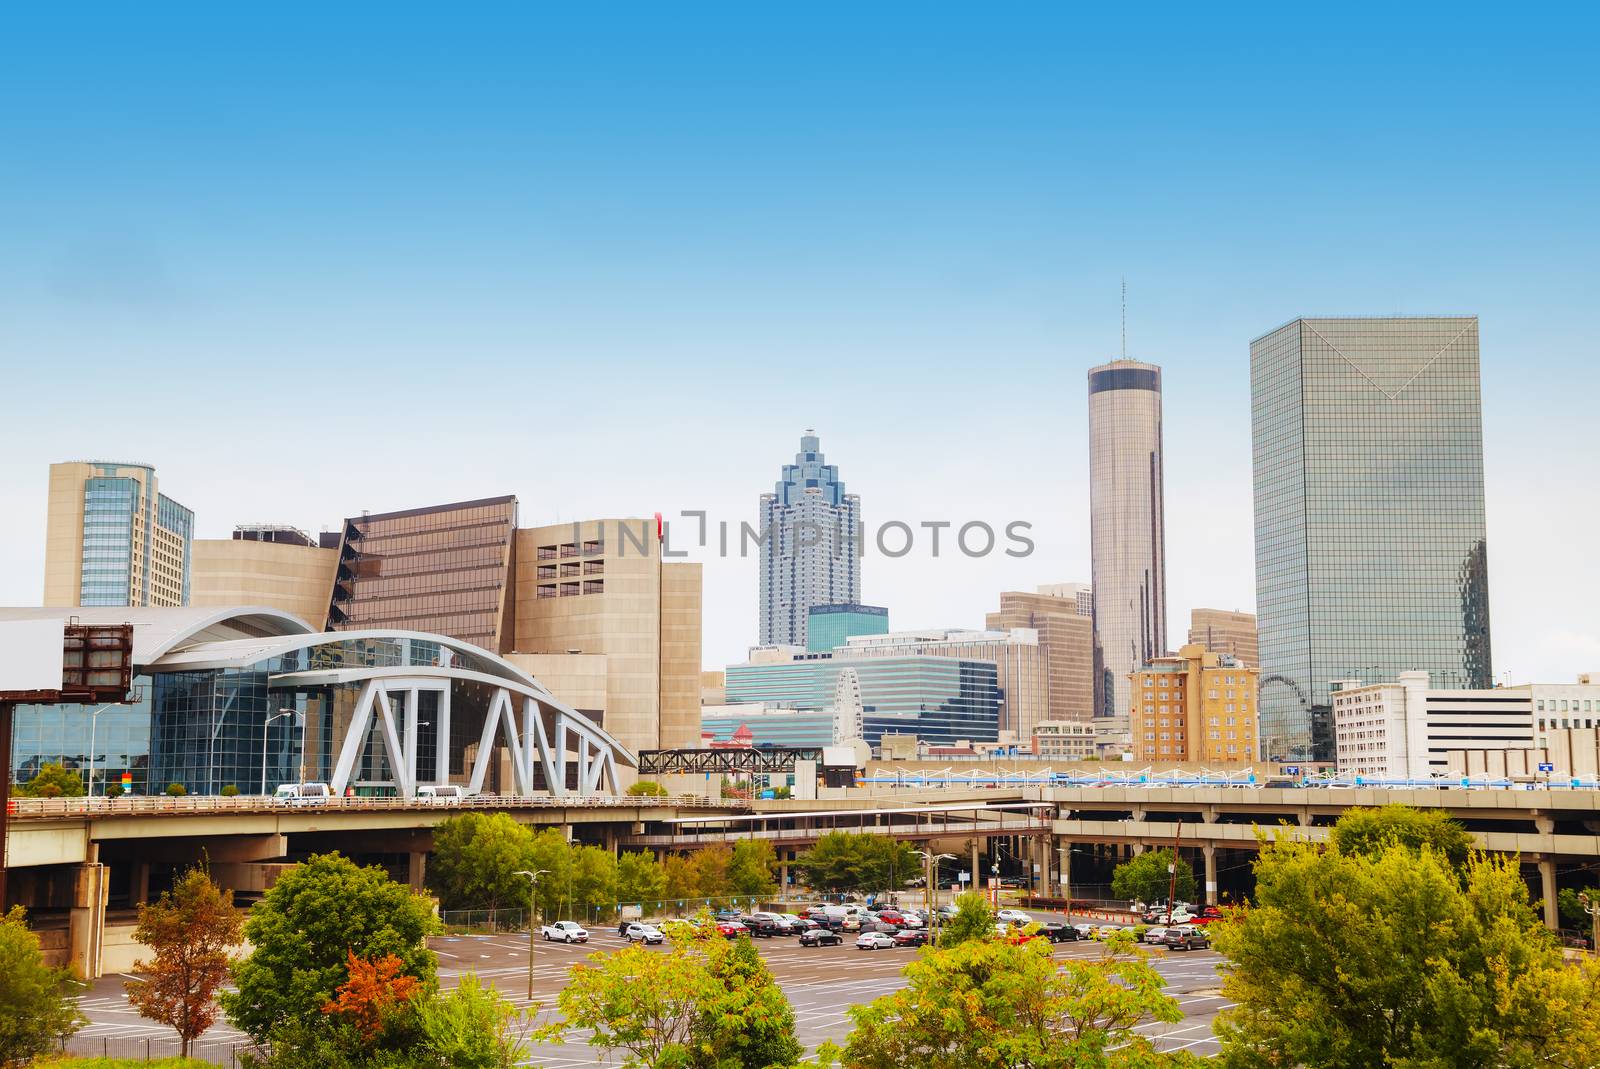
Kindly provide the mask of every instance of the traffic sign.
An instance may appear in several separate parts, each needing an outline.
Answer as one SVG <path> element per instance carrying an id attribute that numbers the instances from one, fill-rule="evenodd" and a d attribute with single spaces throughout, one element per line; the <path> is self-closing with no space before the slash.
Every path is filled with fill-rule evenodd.
<path id="1" fill-rule="evenodd" d="M 1545 773 L 1554 772 L 1554 767 L 1553 763 L 1546 762 L 1538 763 L 1538 771 Z"/>

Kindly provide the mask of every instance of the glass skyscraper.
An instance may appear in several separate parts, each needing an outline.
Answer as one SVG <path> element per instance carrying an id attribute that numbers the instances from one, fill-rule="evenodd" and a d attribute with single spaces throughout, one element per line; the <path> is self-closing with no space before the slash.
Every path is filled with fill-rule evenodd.
<path id="1" fill-rule="evenodd" d="M 885 634 L 888 630 L 888 611 L 886 607 L 844 604 L 840 605 L 814 605 L 809 610 L 807 628 L 807 649 L 811 652 L 826 652 L 841 646 L 852 636 Z"/>
<path id="2" fill-rule="evenodd" d="M 826 464 L 815 431 L 806 430 L 793 464 L 785 465 L 772 493 L 760 496 L 759 644 L 806 646 L 809 609 L 818 605 L 858 604 L 860 600 L 859 498 L 846 493 L 836 466 Z"/>
<path id="3" fill-rule="evenodd" d="M 47 529 L 44 604 L 49 606 L 128 607 L 177 607 L 189 604 L 193 545 L 193 512 L 159 492 L 155 471 L 149 465 L 96 461 L 51 464 Z"/>
<path id="4" fill-rule="evenodd" d="M 1130 674 L 1151 659 L 1166 653 L 1166 621 L 1161 373 L 1158 366 L 1121 359 L 1088 371 L 1089 407 L 1092 583 L 1095 648 L 1095 713 L 1101 730 L 1128 732 L 1132 698 Z"/>
<path id="5" fill-rule="evenodd" d="M 1389 682 L 1405 671 L 1425 670 L 1437 688 L 1486 688 L 1491 677 L 1477 317 L 1357 317 L 1295 320 L 1251 342 L 1256 567 L 1260 657 L 1260 738 L 1267 759 L 1332 760 L 1331 681 Z"/>

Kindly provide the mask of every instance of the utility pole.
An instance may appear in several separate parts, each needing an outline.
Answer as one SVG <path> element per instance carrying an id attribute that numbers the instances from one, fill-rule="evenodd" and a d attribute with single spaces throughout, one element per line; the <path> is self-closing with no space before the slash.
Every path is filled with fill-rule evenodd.
<path id="1" fill-rule="evenodd" d="M 548 870 L 529 871 L 525 870 L 518 870 L 513 874 L 521 876 L 527 876 L 530 880 L 530 896 L 528 934 L 529 941 L 527 971 L 527 998 L 530 1004 L 533 1000 L 534 970 L 534 934 L 533 923 L 537 884 L 540 876 L 548 874 Z"/>
<path id="2" fill-rule="evenodd" d="M 1584 911 L 1589 917 L 1591 921 L 1591 953 L 1600 955 L 1600 901 L 1594 901 L 1587 892 L 1580 892 L 1579 899 Z"/>
<path id="3" fill-rule="evenodd" d="M 1060 864 L 1061 880 L 1063 895 L 1065 899 L 1065 910 L 1068 926 L 1072 924 L 1072 907 L 1070 871 L 1072 847 L 1069 843 L 1056 848 L 1061 856 Z"/>
<path id="4" fill-rule="evenodd" d="M 1168 866 L 1169 872 L 1169 893 L 1167 901 L 1167 926 L 1171 927 L 1174 904 L 1179 855 L 1179 843 L 1181 839 L 1182 823 L 1180 819 L 1177 825 L 1174 839 L 1172 857 Z"/>

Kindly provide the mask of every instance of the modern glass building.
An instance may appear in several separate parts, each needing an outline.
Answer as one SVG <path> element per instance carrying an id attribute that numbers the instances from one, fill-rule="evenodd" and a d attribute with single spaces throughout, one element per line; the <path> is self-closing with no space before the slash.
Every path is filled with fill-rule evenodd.
<path id="1" fill-rule="evenodd" d="M 1092 579 L 1096 669 L 1096 726 L 1119 734 L 1128 731 L 1132 699 L 1129 677 L 1140 665 L 1167 652 L 1164 541 L 1164 496 L 1161 376 L 1158 366 L 1122 359 L 1088 371 L 1089 409 Z"/>
<path id="2" fill-rule="evenodd" d="M 885 634 L 888 630 L 888 610 L 884 607 L 849 604 L 831 605 L 813 605 L 809 608 L 806 633 L 807 649 L 811 652 L 826 652 L 841 646 L 852 636 Z"/>
<path id="3" fill-rule="evenodd" d="M 191 583 L 193 512 L 159 492 L 155 471 L 149 465 L 96 461 L 51 464 L 47 529 L 44 604 L 51 606 L 149 606 L 170 607 L 188 605 Z"/>
<path id="4" fill-rule="evenodd" d="M 749 728 L 754 746 L 803 747 L 824 747 L 833 743 L 833 714 L 825 711 L 783 710 L 768 710 L 758 706 L 748 706 L 745 711 L 722 709 L 702 716 L 702 731 L 711 733 L 717 742 L 730 742 L 742 727 Z"/>
<path id="5" fill-rule="evenodd" d="M 728 703 L 748 702 L 805 710 L 829 710 L 835 697 L 840 670 L 854 668 L 860 683 L 865 741 L 875 746 L 884 732 L 915 735 L 930 744 L 944 745 L 962 741 L 997 742 L 1003 700 L 995 662 L 944 656 L 916 655 L 838 659 L 827 655 L 804 655 L 792 661 L 730 665 L 725 672 L 725 698 Z"/>
<path id="6" fill-rule="evenodd" d="M 1256 567 L 1260 661 L 1260 737 L 1267 758 L 1332 760 L 1331 682 L 1347 680 L 1386 681 L 1419 669 L 1444 690 L 1488 688 L 1491 672 L 1477 318 L 1471 317 L 1299 318 L 1251 342 Z"/>
<path id="7" fill-rule="evenodd" d="M 812 606 L 854 604 L 860 601 L 860 520 L 858 496 L 846 494 L 836 466 L 827 464 L 814 431 L 807 429 L 793 464 L 785 465 L 772 493 L 760 496 L 761 549 L 758 616 L 760 644 L 806 646 L 809 615 Z"/>

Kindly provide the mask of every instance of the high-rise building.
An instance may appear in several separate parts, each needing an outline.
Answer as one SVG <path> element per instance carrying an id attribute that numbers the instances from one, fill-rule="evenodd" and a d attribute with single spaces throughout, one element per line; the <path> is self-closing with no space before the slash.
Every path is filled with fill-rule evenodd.
<path id="1" fill-rule="evenodd" d="M 189 604 L 194 513 L 159 492 L 154 468 L 146 465 L 84 460 L 50 465 L 44 596 L 44 606 L 101 606 L 176 607 Z"/>
<path id="2" fill-rule="evenodd" d="M 1130 675 L 1132 751 L 1136 760 L 1200 763 L 1207 766 L 1253 763 L 1257 758 L 1258 718 L 1257 672 L 1230 655 L 1208 651 L 1199 644 L 1188 644 L 1175 655 L 1153 658 Z"/>
<path id="3" fill-rule="evenodd" d="M 326 548 L 310 535 L 291 527 L 276 525 L 237 526 L 231 539 L 194 539 L 190 605 L 214 607 L 260 606 L 282 609 L 318 629 L 325 625 L 339 554 L 337 542 Z"/>
<path id="4" fill-rule="evenodd" d="M 759 587 L 759 632 L 761 645 L 806 645 L 809 609 L 817 605 L 856 604 L 860 602 L 860 509 L 858 496 L 846 494 L 836 466 L 825 463 L 815 431 L 806 430 L 793 464 L 785 465 L 772 493 L 760 496 L 761 553 Z"/>
<path id="5" fill-rule="evenodd" d="M 1037 593 L 1013 591 L 1001 592 L 999 611 L 986 614 L 985 627 L 992 631 L 1010 631 L 1024 628 L 1036 631 L 1045 668 L 1045 719 L 1059 721 L 1086 721 L 1096 715 L 1092 599 L 1086 584 L 1057 584 L 1040 587 Z"/>
<path id="6" fill-rule="evenodd" d="M 843 645 L 852 636 L 885 634 L 888 630 L 888 609 L 883 607 L 847 604 L 843 605 L 814 605 L 809 609 L 806 634 L 808 651 L 824 652 Z"/>
<path id="7" fill-rule="evenodd" d="M 1189 644 L 1198 644 L 1213 652 L 1231 654 L 1249 667 L 1259 666 L 1259 657 L 1256 616 L 1251 613 L 1205 608 L 1192 609 L 1188 640 Z"/>
<path id="8" fill-rule="evenodd" d="M 1038 631 L 1028 627 L 1007 630 L 970 631 L 939 629 L 855 636 L 833 652 L 834 660 L 845 664 L 857 658 L 888 657 L 918 654 L 994 662 L 1001 695 L 998 731 L 1011 733 L 1015 742 L 1028 745 L 1035 724 L 1048 718 L 1047 664 Z"/>
<path id="9" fill-rule="evenodd" d="M 1491 679 L 1477 320 L 1470 317 L 1299 318 L 1251 342 L 1257 608 L 1259 612 L 1263 747 L 1268 758 L 1332 760 L 1331 683 L 1337 679 L 1396 679 L 1401 671 L 1424 671 L 1443 689 L 1483 689 Z"/>
<path id="10" fill-rule="evenodd" d="M 401 629 L 443 634 L 499 654 L 507 649 L 513 540 L 517 518 L 517 498 L 508 496 L 376 514 L 365 514 L 345 520 L 326 625 L 332 630 Z"/>
<path id="11" fill-rule="evenodd" d="M 599 519 L 517 530 L 513 663 L 538 675 L 561 698 L 562 658 L 604 657 L 604 707 L 579 706 L 630 750 L 698 746 L 700 735 L 701 657 L 701 564 L 663 561 L 658 527 L 654 519 Z"/>
<path id="12" fill-rule="evenodd" d="M 1089 408 L 1092 580 L 1097 667 L 1097 716 L 1104 731 L 1127 731 L 1131 672 L 1166 651 L 1166 607 L 1161 375 L 1158 366 L 1122 359 L 1088 371 Z"/>

